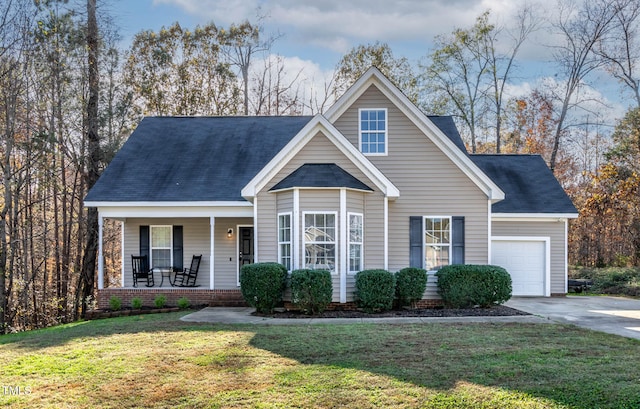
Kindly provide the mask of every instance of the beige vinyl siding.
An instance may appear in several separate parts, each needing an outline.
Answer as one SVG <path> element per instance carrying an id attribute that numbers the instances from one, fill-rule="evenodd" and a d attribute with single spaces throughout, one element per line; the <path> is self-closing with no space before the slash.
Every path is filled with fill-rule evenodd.
<path id="1" fill-rule="evenodd" d="M 253 226 L 253 218 L 216 218 L 214 235 L 215 241 L 214 288 L 219 290 L 228 289 L 238 289 L 238 268 L 239 264 L 238 255 L 238 226 Z M 234 232 L 232 238 L 227 238 L 227 232 L 228 228 L 232 228 Z"/>
<path id="2" fill-rule="evenodd" d="M 340 189 L 300 189 L 300 208 L 301 218 L 303 212 L 309 212 L 340 211 Z M 337 219 L 336 223 L 340 223 Z"/>
<path id="3" fill-rule="evenodd" d="M 124 287 L 133 287 L 133 282 L 131 260 L 131 256 L 139 254 L 139 244 L 140 240 L 139 227 L 142 225 L 152 226 L 153 225 L 179 225 L 183 226 L 183 266 L 189 267 L 193 255 L 203 255 L 198 274 L 197 284 L 206 288 L 209 287 L 210 279 L 209 275 L 210 267 L 210 223 L 208 218 L 163 218 L 159 219 L 141 218 L 135 219 L 127 219 L 124 225 L 124 247 L 123 251 L 124 269 Z M 160 273 L 155 274 L 156 286 L 160 285 Z M 166 278 L 162 286 L 169 287 Z"/>
<path id="4" fill-rule="evenodd" d="M 562 294 L 566 293 L 565 285 L 566 269 L 565 223 L 561 221 L 554 222 L 550 221 L 546 222 L 530 221 L 496 221 L 492 223 L 492 236 L 546 237 L 550 237 L 550 288 L 551 294 Z"/>
<path id="5" fill-rule="evenodd" d="M 266 192 L 283 179 L 304 164 L 319 163 L 333 163 L 339 166 L 372 189 L 375 189 L 375 185 L 323 134 L 319 131 L 298 153 L 295 157 L 282 168 L 266 186 L 262 191 Z"/>
<path id="6" fill-rule="evenodd" d="M 384 268 L 384 195 L 380 192 L 376 192 L 365 197 L 364 232 L 364 269 L 380 269 Z"/>
<path id="7" fill-rule="evenodd" d="M 293 210 L 293 193 L 292 189 L 287 191 L 278 192 L 276 193 L 277 203 L 277 213 L 290 212 Z"/>
<path id="8" fill-rule="evenodd" d="M 394 272 L 409 265 L 409 216 L 465 216 L 465 263 L 488 263 L 488 200 L 486 195 L 426 136 L 395 106 L 373 85 L 333 124 L 358 148 L 358 108 L 387 108 L 388 112 L 387 156 L 368 156 L 369 160 L 400 190 L 400 196 L 397 200 L 389 202 L 389 269 Z"/>
<path id="9" fill-rule="evenodd" d="M 264 191 L 257 194 L 256 198 L 257 208 L 257 224 L 254 230 L 254 237 L 257 238 L 258 254 L 257 262 L 277 262 L 278 253 L 277 242 L 277 205 L 277 194 Z"/>
<path id="10" fill-rule="evenodd" d="M 346 198 L 347 204 L 347 211 L 350 212 L 360 213 L 364 213 L 364 209 L 365 197 L 366 193 L 355 191 L 349 191 L 348 189 Z"/>

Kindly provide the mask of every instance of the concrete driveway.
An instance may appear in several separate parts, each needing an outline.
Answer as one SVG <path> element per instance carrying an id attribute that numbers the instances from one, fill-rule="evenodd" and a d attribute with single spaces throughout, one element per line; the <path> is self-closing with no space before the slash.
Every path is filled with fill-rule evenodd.
<path id="1" fill-rule="evenodd" d="M 572 324 L 586 328 L 631 338 L 640 339 L 640 300 L 636 300 L 624 298 L 600 296 L 568 296 L 564 297 L 539 298 L 535 297 L 515 297 L 508 301 L 505 305 L 536 315 L 541 316 L 556 322 Z"/>

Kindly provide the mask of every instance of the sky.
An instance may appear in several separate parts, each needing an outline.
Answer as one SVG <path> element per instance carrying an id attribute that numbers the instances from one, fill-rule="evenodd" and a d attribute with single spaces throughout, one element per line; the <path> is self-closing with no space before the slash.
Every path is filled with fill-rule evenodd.
<path id="1" fill-rule="evenodd" d="M 266 16 L 264 23 L 265 33 L 279 36 L 272 48 L 272 52 L 284 57 L 288 68 L 294 73 L 303 68 L 306 78 L 319 82 L 324 78 L 328 78 L 341 57 L 353 47 L 362 44 L 371 44 L 377 41 L 389 44 L 396 57 L 405 57 L 414 64 L 424 60 L 432 48 L 434 36 L 451 33 L 455 28 L 471 28 L 479 14 L 491 9 L 492 20 L 506 29 L 513 25 L 513 15 L 524 0 L 281 0 L 112 0 L 107 4 L 109 14 L 114 17 L 121 31 L 123 48 L 127 47 L 135 33 L 147 29 L 156 31 L 177 21 L 184 27 L 191 28 L 213 22 L 221 28 L 247 20 L 255 22 L 258 14 Z M 510 93 L 527 93 L 541 80 L 553 80 L 556 74 L 549 45 L 555 41 L 548 28 L 541 28 L 530 37 L 518 56 L 519 63 Z M 592 90 L 595 96 L 603 94 L 611 108 L 611 117 L 621 117 L 627 104 L 617 85 L 604 74 L 594 80 L 598 85 L 598 90 Z M 541 1 L 536 7 L 544 13 L 554 13 L 551 1 Z"/>

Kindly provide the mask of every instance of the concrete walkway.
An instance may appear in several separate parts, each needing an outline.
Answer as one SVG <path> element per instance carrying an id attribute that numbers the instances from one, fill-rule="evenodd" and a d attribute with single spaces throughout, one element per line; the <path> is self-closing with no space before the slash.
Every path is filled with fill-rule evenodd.
<path id="1" fill-rule="evenodd" d="M 200 322 L 218 324 L 294 325 L 373 323 L 397 324 L 439 322 L 511 322 L 534 323 L 560 323 L 573 324 L 586 328 L 640 340 L 640 300 L 615 297 L 573 296 L 565 297 L 514 297 L 504 305 L 533 314 L 529 316 L 488 317 L 399 317 L 377 318 L 311 318 L 283 319 L 257 316 L 251 315 L 253 308 L 239 307 L 209 307 L 185 316 L 180 319 L 189 322 Z"/>
<path id="2" fill-rule="evenodd" d="M 287 319 L 255 316 L 250 314 L 256 309 L 243 307 L 208 307 L 201 310 L 185 316 L 180 319 L 189 322 L 200 322 L 220 324 L 255 324 L 278 325 L 304 325 L 327 324 L 379 323 L 390 324 L 424 323 L 433 322 L 524 322 L 535 323 L 548 322 L 545 318 L 533 315 L 527 316 L 481 317 L 395 317 L 373 318 L 299 318 Z"/>
<path id="3" fill-rule="evenodd" d="M 536 297 L 515 297 L 504 305 L 530 313 L 554 322 L 571 324 L 590 329 L 623 336 L 629 338 L 640 339 L 640 300 L 617 297 L 599 296 L 569 296 L 548 298 Z"/>

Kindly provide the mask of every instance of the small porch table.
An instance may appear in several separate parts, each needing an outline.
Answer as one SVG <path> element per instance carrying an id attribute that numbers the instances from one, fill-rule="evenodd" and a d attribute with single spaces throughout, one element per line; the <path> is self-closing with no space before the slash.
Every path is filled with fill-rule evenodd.
<path id="1" fill-rule="evenodd" d="M 173 284 L 171 281 L 171 274 L 173 271 L 173 267 L 159 266 L 161 267 L 153 267 L 154 272 L 159 272 L 161 276 L 161 277 L 160 287 L 163 287 L 163 283 L 165 276 L 168 280 L 170 285 L 173 286 Z"/>

